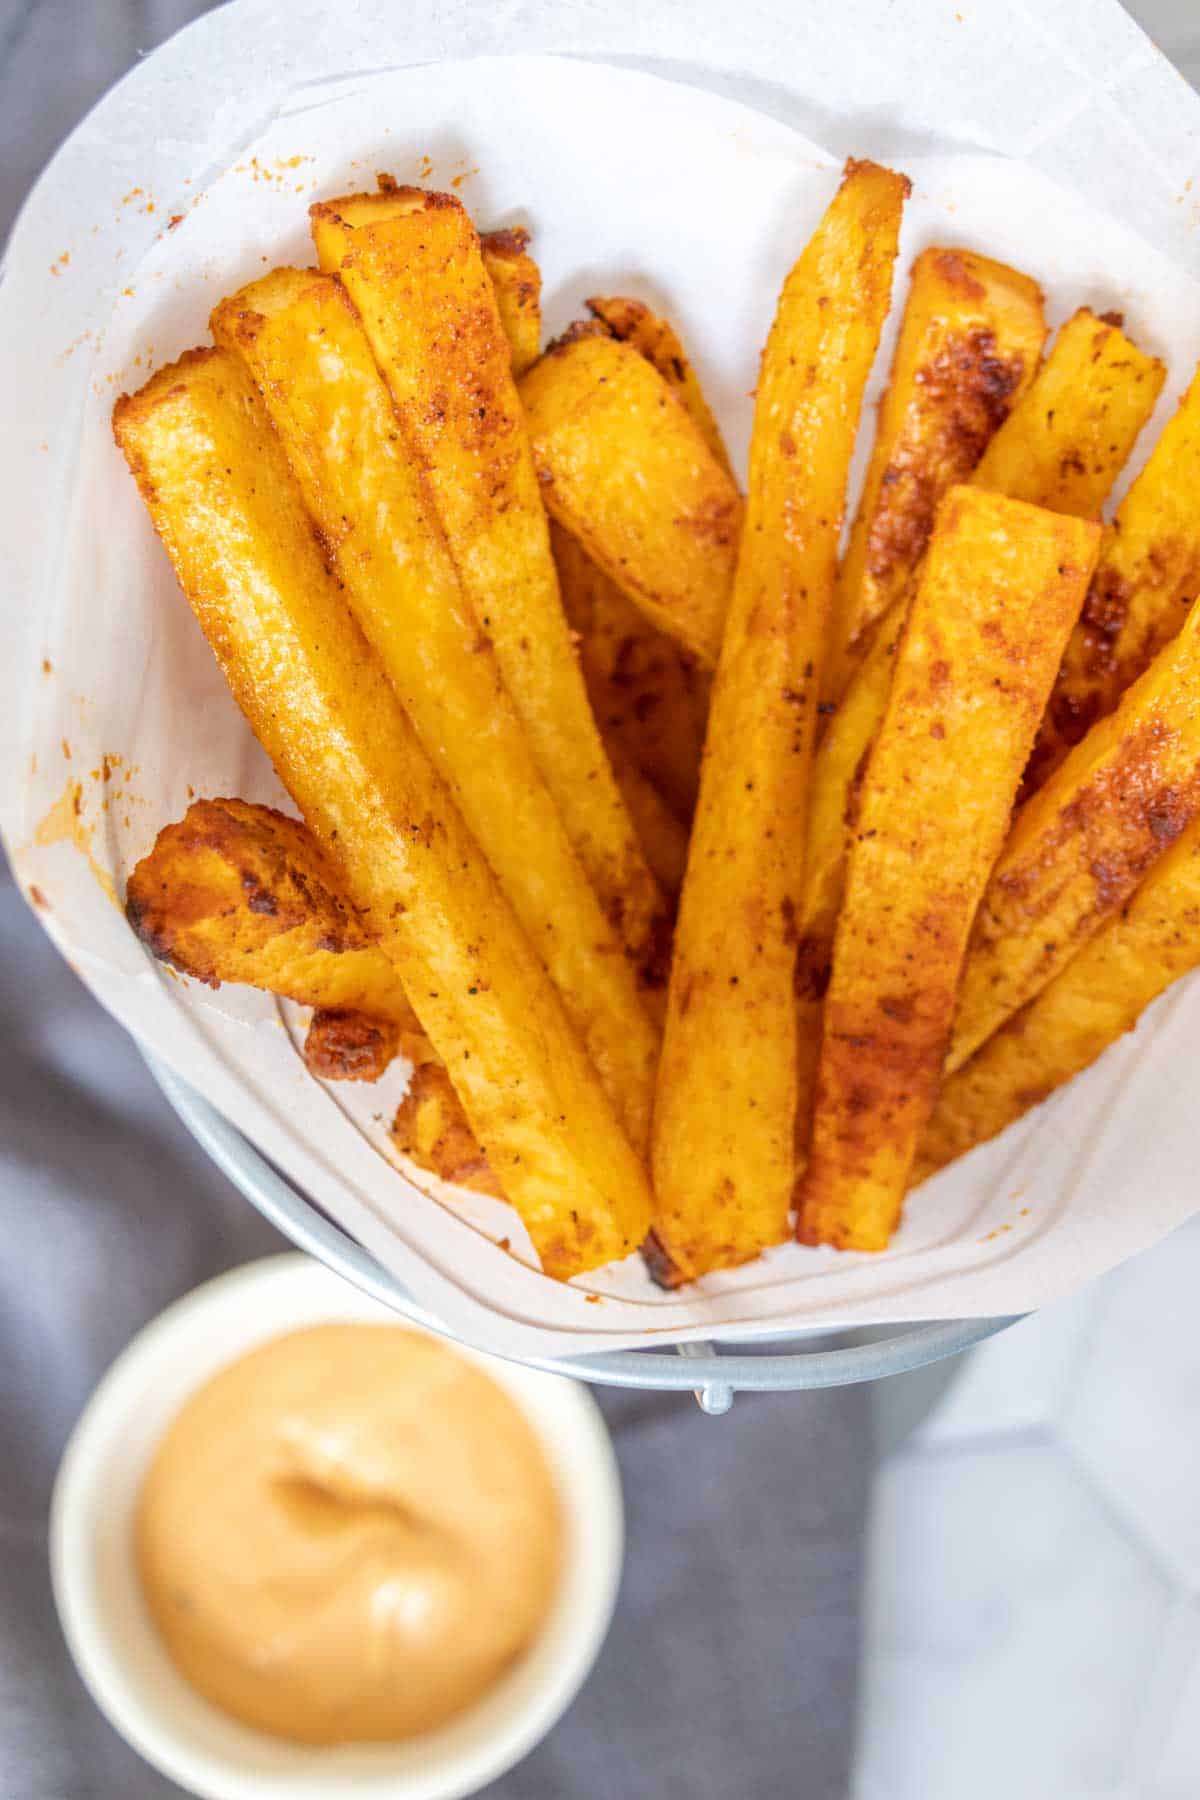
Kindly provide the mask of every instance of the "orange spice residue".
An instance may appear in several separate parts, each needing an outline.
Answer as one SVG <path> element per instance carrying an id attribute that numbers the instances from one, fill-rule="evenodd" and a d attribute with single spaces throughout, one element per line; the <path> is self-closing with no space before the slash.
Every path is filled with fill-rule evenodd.
<path id="1" fill-rule="evenodd" d="M 41 889 L 36 885 L 31 885 L 28 891 L 29 900 L 36 907 L 43 910 L 51 910 L 49 903 Z"/>
<path id="2" fill-rule="evenodd" d="M 478 167 L 472 167 L 461 172 L 452 178 L 450 185 L 456 190 L 460 188 L 466 181 L 479 172 Z"/>
<path id="3" fill-rule="evenodd" d="M 53 671 L 53 666 L 51 660 L 47 657 L 43 657 L 42 662 L 42 670 L 44 675 L 50 675 Z"/>
<path id="4" fill-rule="evenodd" d="M 432 174 L 434 166 L 433 160 L 428 154 L 421 157 L 418 168 L 418 178 L 423 181 L 429 179 Z"/>
<path id="5" fill-rule="evenodd" d="M 62 795 L 46 813 L 35 831 L 34 842 L 38 847 L 46 847 L 65 842 L 73 845 L 84 856 L 95 879 L 114 905 L 119 905 L 112 876 L 97 859 L 92 848 L 90 830 L 83 817 L 81 783 L 69 781 Z"/>

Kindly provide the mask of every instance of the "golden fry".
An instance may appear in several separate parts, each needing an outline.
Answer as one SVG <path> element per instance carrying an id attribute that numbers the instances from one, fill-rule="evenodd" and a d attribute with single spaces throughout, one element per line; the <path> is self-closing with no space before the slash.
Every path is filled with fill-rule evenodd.
<path id="1" fill-rule="evenodd" d="M 523 378 L 521 392 L 547 509 L 650 620 L 710 668 L 717 662 L 741 530 L 742 504 L 734 482 L 713 454 L 685 405 L 648 360 L 598 326 L 578 328 L 555 343 Z"/>
<path id="2" fill-rule="evenodd" d="M 889 702 L 863 778 L 825 1007 L 808 1169 L 798 1197 L 802 1241 L 870 1251 L 884 1249 L 896 1224 L 917 1144 L 936 1096 L 971 921 L 1008 824 L 1011 805 L 1065 643 L 1082 601 L 1100 537 L 1099 527 L 962 486 L 945 496 L 898 650 Z"/>
<path id="3" fill-rule="evenodd" d="M 1156 404 L 1165 378 L 1165 364 L 1144 352 L 1125 334 L 1116 316 L 1099 317 L 1082 307 L 1060 329 L 1046 363 L 987 446 L 971 478 L 974 485 L 1078 517 L 1097 516 Z"/>
<path id="4" fill-rule="evenodd" d="M 979 907 L 964 973 L 947 1074 L 960 1067 L 1003 1023 L 1045 987 L 1122 904 L 1156 860 L 1189 824 L 1200 803 L 1200 610 L 1193 608 L 1183 629 L 1125 695 L 1116 712 L 1099 721 L 1018 814 Z"/>
<path id="5" fill-rule="evenodd" d="M 318 1009 L 365 1012 L 398 1025 L 404 1033 L 424 1037 L 394 965 L 376 945 L 361 918 L 340 894 L 336 872 L 305 825 L 271 808 L 234 799 L 193 801 L 182 820 L 165 826 L 127 879 L 126 913 L 135 932 L 158 959 L 212 986 L 228 981 L 253 986 Z"/>
<path id="6" fill-rule="evenodd" d="M 552 524 L 551 537 L 566 616 L 576 636 L 589 698 L 611 759 L 614 745 L 657 786 L 680 819 L 690 820 L 695 806 L 711 682 L 708 674 L 669 637 L 657 630 L 562 527 Z"/>
<path id="7" fill-rule="evenodd" d="M 1042 295 L 1035 281 L 1007 266 L 965 249 L 930 248 L 916 262 L 859 507 L 839 576 L 825 686 L 826 697 L 839 698 L 862 651 L 865 635 L 906 590 L 928 540 L 939 499 L 949 487 L 968 478 L 988 442 L 1036 372 L 1046 332 Z"/>
<path id="8" fill-rule="evenodd" d="M 344 585 L 348 602 L 436 767 L 542 960 L 637 1149 L 647 1146 L 659 1037 L 641 1001 L 636 975 L 577 858 L 502 679 L 497 657 L 461 587 L 420 468 L 408 454 L 389 395 L 351 302 L 336 279 L 311 271 L 280 269 L 220 304 L 212 317 L 217 342 L 242 359 L 261 392 L 313 518 Z"/>
<path id="9" fill-rule="evenodd" d="M 485 233 L 480 240 L 484 265 L 494 290 L 500 321 L 510 347 L 513 376 L 518 379 L 537 359 L 541 348 L 541 276 L 538 264 L 528 253 L 529 232 L 519 227 Z"/>
<path id="10" fill-rule="evenodd" d="M 428 471 L 435 502 L 468 598 L 496 651 L 501 673 L 576 853 L 636 965 L 652 974 L 661 936 L 662 902 L 601 744 L 563 614 L 537 477 L 504 334 L 477 234 L 454 196 L 401 188 L 395 192 L 347 197 L 312 208 L 313 234 L 322 268 L 340 275 L 359 313 L 411 445 Z"/>
<path id="11" fill-rule="evenodd" d="M 586 301 L 588 309 L 615 337 L 628 343 L 654 366 L 676 393 L 699 428 L 715 458 L 732 478 L 733 471 L 722 435 L 681 341 L 671 324 L 638 300 L 616 297 L 593 297 Z"/>
<path id="12" fill-rule="evenodd" d="M 355 906 L 369 920 L 451 1077 L 495 1173 L 522 1216 L 547 1272 L 562 1278 L 629 1253 L 644 1238 L 651 1212 L 647 1180 L 548 979 L 325 568 L 300 493 L 245 370 L 222 351 L 200 351 L 159 372 L 140 393 L 117 402 L 113 426 L 194 611 L 243 711 Z"/>
<path id="13" fill-rule="evenodd" d="M 687 856 L 688 832 L 654 785 L 636 764 L 626 758 L 619 744 L 607 743 L 611 762 L 647 861 L 661 888 L 672 900 L 676 899 L 682 886 Z"/>
<path id="14" fill-rule="evenodd" d="M 1040 787 L 1096 721 L 1111 712 L 1121 695 L 1177 632 L 1200 588 L 1200 512 L 1195 499 L 1200 487 L 1200 371 L 1116 513 L 1106 539 L 1079 625 L 1073 634 L 1031 762 L 1028 788 Z"/>
<path id="15" fill-rule="evenodd" d="M 1096 1060 L 1110 1044 L 1135 1026 L 1142 1012 L 1165 988 L 1200 964 L 1200 820 L 1194 819 L 1176 842 L 1158 859 L 1132 897 L 1033 1000 L 1006 1023 L 943 1087 L 921 1142 L 912 1185 L 995 1135 Z"/>
<path id="16" fill-rule="evenodd" d="M 1154 404 L 1161 377 L 1159 367 L 1116 328 L 1083 311 L 1061 328 L 1046 362 L 990 442 L 969 483 L 1034 504 L 1088 518 L 1099 512 Z M 834 930 L 843 887 L 848 827 L 852 820 L 855 785 L 886 708 L 894 654 L 900 640 L 910 595 L 906 592 L 879 623 L 818 748 L 813 767 L 804 896 L 798 919 L 800 943 L 797 984 L 800 1066 L 797 1132 L 801 1149 L 807 1142 L 821 1021 L 821 999 L 828 981 Z"/>
<path id="17" fill-rule="evenodd" d="M 654 1123 L 653 1157 L 657 1233 L 673 1261 L 690 1276 L 746 1259 L 786 1236 L 794 1172 L 796 1041 L 793 999 L 794 931 L 823 643 L 836 575 L 836 549 L 861 399 L 888 303 L 906 179 L 870 163 L 849 163 L 838 193 L 785 284 L 761 368 L 752 441 L 747 522 L 713 697 L 698 804 L 677 929 Z"/>

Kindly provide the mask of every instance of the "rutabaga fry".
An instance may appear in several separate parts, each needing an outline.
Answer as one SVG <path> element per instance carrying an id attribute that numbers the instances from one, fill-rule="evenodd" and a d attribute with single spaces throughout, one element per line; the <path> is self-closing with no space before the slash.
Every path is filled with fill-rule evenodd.
<path id="1" fill-rule="evenodd" d="M 1018 814 L 994 869 L 976 916 L 946 1071 L 954 1072 L 1010 1017 L 1038 993 L 1119 908 L 1160 855 L 1186 828 L 1200 805 L 1200 609 L 1194 606 L 1183 629 L 1127 692 L 1115 712 L 1100 720 Z"/>
<path id="2" fill-rule="evenodd" d="M 971 477 L 972 484 L 1079 518 L 1097 516 L 1157 402 L 1165 377 L 1165 364 L 1141 350 L 1125 333 L 1117 315 L 1100 317 L 1083 307 L 1061 326 L 1046 362 L 987 446 Z"/>
<path id="3" fill-rule="evenodd" d="M 1097 515 L 1152 410 L 1161 380 L 1160 366 L 1136 347 L 1118 327 L 1081 311 L 1061 329 L 1043 367 L 996 432 L 969 483 L 1082 518 Z M 797 997 L 800 1062 L 797 1132 L 801 1149 L 807 1144 L 824 989 L 828 982 L 834 929 L 841 900 L 855 785 L 888 702 L 893 658 L 909 603 L 911 586 L 878 624 L 821 741 L 814 760 L 804 896 L 798 919 Z"/>
<path id="4" fill-rule="evenodd" d="M 122 397 L 114 412 L 114 430 L 200 624 L 243 712 L 354 904 L 395 966 L 422 1025 L 442 1057 L 491 1166 L 525 1222 L 547 1272 L 563 1278 L 627 1254 L 643 1240 L 651 1216 L 648 1182 L 560 1001 L 324 565 L 298 488 L 252 382 L 238 363 L 220 350 L 195 352 L 159 372 L 138 395 Z"/>
<path id="5" fill-rule="evenodd" d="M 562 527 L 552 523 L 551 538 L 566 616 L 576 636 L 588 695 L 611 760 L 615 746 L 658 787 L 681 820 L 690 820 L 695 806 L 711 682 L 706 670 L 646 618 Z"/>
<path id="6" fill-rule="evenodd" d="M 794 1171 L 796 1040 L 793 999 L 794 931 L 823 643 L 836 574 L 836 547 L 862 395 L 887 309 L 906 179 L 870 163 L 848 163 L 841 187 L 784 286 L 760 372 L 751 451 L 747 522 L 716 682 L 677 932 L 654 1122 L 653 1157 L 657 1232 L 672 1260 L 689 1276 L 745 1260 L 786 1237 Z"/>
<path id="7" fill-rule="evenodd" d="M 930 248 L 917 257 L 861 499 L 841 569 L 832 618 L 824 697 L 839 698 L 873 625 L 905 592 L 923 553 L 941 494 L 968 477 L 991 437 L 1035 375 L 1046 333 L 1042 295 L 1035 281 L 1008 266 L 964 249 Z"/>
<path id="8" fill-rule="evenodd" d="M 715 666 L 728 605 L 741 528 L 742 504 L 737 488 L 678 395 L 645 357 L 597 325 L 576 327 L 550 348 L 521 381 L 521 393 L 547 509 L 647 617 L 709 668 Z"/>
<path id="9" fill-rule="evenodd" d="M 398 1146 L 417 1165 L 443 1180 L 493 1193 L 500 1192 L 446 1072 L 404 994 L 396 967 L 371 938 L 359 916 L 338 890 L 336 873 L 305 824 L 264 805 L 226 799 L 195 801 L 183 819 L 164 828 L 128 880 L 126 909 L 131 925 L 154 956 L 212 986 L 229 981 L 253 986 L 316 1008 L 305 1039 L 304 1062 L 320 1080 L 376 1080 L 397 1054 L 413 1064 L 411 1082 L 392 1131 Z"/>
<path id="10" fill-rule="evenodd" d="M 279 269 L 217 306 L 211 325 L 218 343 L 242 360 L 260 391 L 352 610 L 436 767 L 552 978 L 636 1149 L 647 1147 L 659 1036 L 642 1003 L 637 976 L 577 857 L 503 681 L 493 646 L 462 589 L 420 465 L 413 459 L 358 316 L 339 281 L 311 270 Z"/>
<path id="11" fill-rule="evenodd" d="M 421 1031 L 396 969 L 339 889 L 337 874 L 305 825 L 271 808 L 232 798 L 194 801 L 182 819 L 164 827 L 127 879 L 126 913 L 133 930 L 157 959 L 212 986 L 228 982 L 250 985 L 318 1009 L 362 1011 L 393 1022 L 410 1036 Z"/>
<path id="12" fill-rule="evenodd" d="M 442 1062 L 432 1061 L 414 1066 L 408 1088 L 395 1114 L 390 1133 L 397 1150 L 419 1169 L 453 1185 L 504 1198 L 494 1172 L 481 1149 Z"/>
<path id="13" fill-rule="evenodd" d="M 722 435 L 679 336 L 669 322 L 636 299 L 616 297 L 593 297 L 586 301 L 587 308 L 615 337 L 628 343 L 654 366 L 676 393 L 699 428 L 715 458 L 732 478 L 733 470 Z"/>
<path id="14" fill-rule="evenodd" d="M 1142 1012 L 1167 986 L 1200 965 L 1200 820 L 1196 819 L 1157 861 L 1133 895 L 1036 998 L 1009 1020 L 943 1087 L 921 1141 L 912 1179 L 914 1185 L 1004 1129 L 1096 1060 L 1108 1046 L 1136 1025 Z"/>
<path id="15" fill-rule="evenodd" d="M 1043 784 L 1095 722 L 1110 712 L 1126 689 L 1179 630 L 1200 585 L 1200 427 L 1200 375 L 1199 371 L 1116 513 L 1106 538 L 1080 621 L 1069 645 L 1028 771 L 1027 791 Z"/>
<path id="16" fill-rule="evenodd" d="M 346 197 L 312 208 L 313 234 L 322 268 L 340 275 L 353 300 L 411 443 L 428 471 L 437 508 L 466 592 L 496 652 L 504 680 L 573 846 L 606 911 L 640 969 L 656 980 L 664 909 L 595 726 L 561 604 L 539 485 L 511 366 L 511 354 L 474 226 L 455 197 L 401 188 L 394 192 Z"/>
<path id="17" fill-rule="evenodd" d="M 485 233 L 480 240 L 484 264 L 495 294 L 500 321 L 510 347 L 512 372 L 517 379 L 538 359 L 541 347 L 541 276 L 538 264 L 528 252 L 529 232 L 518 227 Z"/>
<path id="18" fill-rule="evenodd" d="M 897 653 L 887 709 L 866 767 L 853 835 L 825 1005 L 808 1167 L 798 1194 L 801 1240 L 872 1252 L 885 1248 L 898 1220 L 916 1146 L 936 1097 L 971 920 L 1007 827 L 1012 800 L 1066 640 L 1082 602 L 1100 536 L 1099 527 L 962 486 L 945 496 Z"/>
<path id="19" fill-rule="evenodd" d="M 651 781 L 624 753 L 619 744 L 607 743 L 610 760 L 648 863 L 664 893 L 673 901 L 677 899 L 682 883 L 686 865 L 688 832 Z"/>

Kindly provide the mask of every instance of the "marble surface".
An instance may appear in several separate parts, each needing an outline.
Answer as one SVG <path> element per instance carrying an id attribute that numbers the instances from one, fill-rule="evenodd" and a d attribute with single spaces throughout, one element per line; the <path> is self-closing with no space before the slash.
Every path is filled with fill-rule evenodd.
<path id="1" fill-rule="evenodd" d="M 1009 1800 L 1014 1793 L 1035 1800 L 1196 1800 L 1200 1780 L 1200 1340 L 1192 1329 L 1200 1283 L 1200 1219 L 1072 1300 L 1042 1312 L 972 1354 L 926 1420 L 883 1462 L 876 1480 L 870 1533 L 856 1800 Z"/>
<path id="2" fill-rule="evenodd" d="M 1200 1285 L 1200 1218 L 1124 1268 L 980 1348 L 961 1366 L 925 1421 L 883 1460 L 875 1484 L 869 1541 L 855 1800 L 1196 1800 L 1200 1793 L 1200 1336 L 1194 1329 Z M 1128 8 L 1194 85 L 1200 86 L 1200 0 L 1138 0 Z M 919 1409 L 903 1385 L 875 1396 L 882 1437 L 893 1442 L 892 1418 Z"/>

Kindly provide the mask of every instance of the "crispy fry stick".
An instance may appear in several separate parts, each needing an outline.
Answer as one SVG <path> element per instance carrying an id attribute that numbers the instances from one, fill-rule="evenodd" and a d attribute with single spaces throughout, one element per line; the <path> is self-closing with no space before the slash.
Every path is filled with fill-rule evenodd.
<path id="1" fill-rule="evenodd" d="M 609 760 L 652 873 L 666 893 L 678 894 L 686 853 L 686 835 L 677 818 L 690 818 L 695 802 L 709 683 L 695 663 L 669 638 L 656 630 L 560 527 L 551 524 L 551 542 L 565 611 L 579 642 L 585 682 Z M 527 251 L 527 231 L 486 233 L 481 240 L 485 264 L 496 291 L 501 321 L 511 346 L 514 376 L 521 376 L 540 354 L 540 270 Z M 615 310 L 607 322 L 617 337 L 635 331 L 634 346 L 671 380 L 723 461 L 727 461 L 719 432 L 673 329 L 634 300 L 588 303 Z M 678 816 L 673 818 L 658 791 L 660 787 Z"/>
<path id="2" fill-rule="evenodd" d="M 1000 1026 L 1044 987 L 1122 904 L 1155 861 L 1189 824 L 1200 803 L 1200 612 L 1194 606 L 1183 629 L 1125 694 L 1116 712 L 1099 721 L 1017 816 L 991 877 L 975 921 L 946 1071 L 957 1070 Z"/>
<path id="3" fill-rule="evenodd" d="M 654 1124 L 653 1165 L 658 1208 L 654 1225 L 671 1258 L 690 1276 L 744 1260 L 786 1236 L 793 1177 L 796 1043 L 792 991 L 798 850 L 804 841 L 807 786 L 825 629 L 836 576 L 836 548 L 861 398 L 887 308 L 906 179 L 870 163 L 848 163 L 841 187 L 784 286 L 762 363 L 752 443 L 747 523 L 714 693 L 697 810 L 677 930 Z"/>
<path id="4" fill-rule="evenodd" d="M 628 343 L 654 366 L 676 393 L 699 428 L 715 458 L 732 478 L 733 470 L 722 435 L 682 343 L 670 322 L 636 299 L 616 297 L 593 297 L 586 301 L 587 308 L 615 337 Z"/>
<path id="5" fill-rule="evenodd" d="M 654 367 L 632 347 L 597 326 L 576 328 L 549 348 L 520 384 L 546 508 L 651 621 L 711 668 L 715 665 L 731 588 L 741 526 L 742 504 L 734 482 L 713 454 L 686 407 Z"/>
<path id="6" fill-rule="evenodd" d="M 1167 372 L 1162 361 L 1142 351 L 1125 333 L 1118 315 L 1100 317 L 1083 307 L 1061 326 L 1048 359 L 1005 423 L 991 439 L 975 469 L 971 484 L 1078 517 L 1096 516 L 1156 404 Z"/>
<path id="7" fill-rule="evenodd" d="M 347 197 L 312 208 L 313 234 L 322 268 L 339 273 L 354 301 L 408 436 L 428 470 L 436 504 L 469 600 L 494 645 L 502 674 L 578 858 L 638 966 L 653 974 L 660 949 L 662 902 L 600 741 L 564 618 L 535 469 L 511 368 L 511 355 L 474 227 L 454 197 L 403 189 L 393 193 Z"/>
<path id="8" fill-rule="evenodd" d="M 1060 331 L 1044 366 L 996 433 L 970 481 L 1007 494 L 1006 481 L 1017 490 L 1007 496 L 1088 518 L 1099 512 L 1156 400 L 1161 366 L 1141 352 L 1117 327 L 1078 312 Z M 820 744 L 814 761 L 804 894 L 798 921 L 797 991 L 800 1068 L 797 1130 L 800 1147 L 807 1145 L 815 1069 L 821 1029 L 821 998 L 828 982 L 834 930 L 843 890 L 848 826 L 852 821 L 854 789 L 887 704 L 894 656 L 910 599 L 906 592 L 879 623 Z"/>
<path id="9" fill-rule="evenodd" d="M 940 496 L 971 473 L 987 443 L 1035 374 L 1046 334 L 1042 294 L 1034 280 L 1007 266 L 964 249 L 930 248 L 919 254 L 912 271 L 910 288 L 860 503 L 839 577 L 824 692 L 828 700 L 840 697 L 872 626 L 905 591 L 923 553 Z"/>
<path id="10" fill-rule="evenodd" d="M 1120 696 L 1178 631 L 1200 587 L 1200 511 L 1195 500 L 1200 488 L 1200 376 L 1198 372 L 1112 521 L 1080 621 L 1071 640 L 1031 762 L 1027 785 L 1029 792 L 1044 783 L 1095 722 L 1112 711 Z"/>
<path id="11" fill-rule="evenodd" d="M 1200 964 L 1200 820 L 1195 820 L 1155 863 L 1134 895 L 1039 994 L 1001 1028 L 943 1087 L 921 1142 L 912 1185 L 996 1134 L 1096 1060 L 1111 1043 L 1135 1026 L 1142 1012 L 1165 988 Z"/>
<path id="12" fill-rule="evenodd" d="M 407 452 L 389 394 L 349 298 L 336 279 L 308 270 L 279 269 L 217 306 L 212 323 L 217 343 L 241 358 L 260 389 L 307 504 L 344 584 L 347 599 L 433 762 L 561 994 L 568 1016 L 579 1033 L 637 1149 L 647 1145 L 659 1037 L 640 999 L 637 977 L 576 856 L 504 684 L 496 656 L 459 582 L 422 475 Z"/>
<path id="13" fill-rule="evenodd" d="M 490 1164 L 524 1220 L 548 1274 L 564 1277 L 624 1255 L 642 1241 L 649 1223 L 650 1199 L 646 1177 L 542 968 L 325 568 L 297 487 L 249 377 L 226 353 L 200 351 L 159 372 L 138 395 L 119 400 L 113 425 L 190 602 L 243 711 L 357 909 L 367 916 L 452 1079 Z"/>
<path id="14" fill-rule="evenodd" d="M 480 240 L 484 264 L 495 293 L 500 322 L 510 346 L 513 376 L 517 379 L 538 359 L 541 345 L 541 271 L 534 258 L 528 254 L 529 231 L 518 227 L 484 233 Z"/>
<path id="15" fill-rule="evenodd" d="M 799 1196 L 801 1240 L 861 1250 L 885 1249 L 898 1218 L 917 1143 L 935 1099 L 972 917 L 1007 827 L 1012 800 L 1066 640 L 1081 605 L 1100 536 L 1099 527 L 962 486 L 945 496 L 897 655 L 887 710 L 865 772 L 825 1006 L 809 1162 Z"/>
<path id="16" fill-rule="evenodd" d="M 657 630 L 562 527 L 552 523 L 551 538 L 566 616 L 579 641 L 579 652 L 588 695 L 611 758 L 615 746 L 659 788 L 680 819 L 690 820 L 695 807 L 710 687 L 708 675 L 672 639 Z"/>

